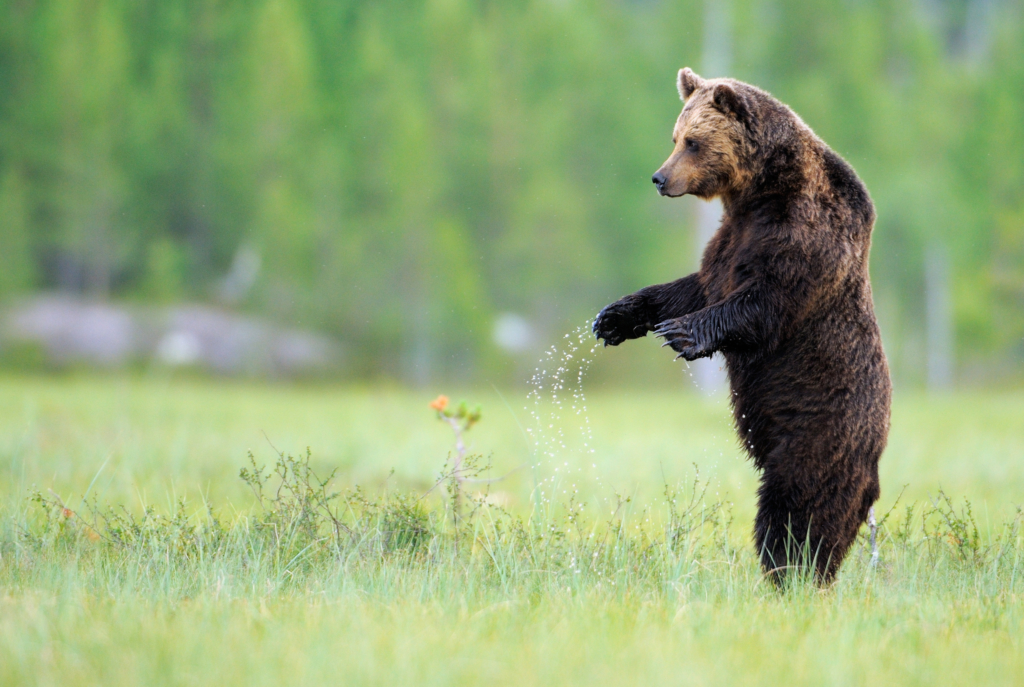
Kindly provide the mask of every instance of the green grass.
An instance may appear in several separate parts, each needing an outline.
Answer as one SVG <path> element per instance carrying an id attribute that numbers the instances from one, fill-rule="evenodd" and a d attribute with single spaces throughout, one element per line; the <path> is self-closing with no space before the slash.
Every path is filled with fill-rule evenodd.
<path id="1" fill-rule="evenodd" d="M 504 481 L 468 487 L 500 506 L 463 504 L 464 518 L 456 527 L 443 485 L 428 494 L 453 444 L 451 434 L 427 406 L 437 390 L 305 388 L 160 379 L 12 378 L 0 386 L 0 684 L 654 684 L 1020 684 L 1024 676 L 1024 541 L 1015 517 L 1024 489 L 1024 394 L 959 394 L 936 399 L 897 394 L 889 449 L 882 462 L 882 513 L 907 489 L 883 530 L 880 566 L 871 568 L 865 541 L 858 542 L 834 587 L 824 590 L 799 582 L 779 593 L 761 579 L 749 537 L 756 477 L 738 451 L 725 404 L 681 393 L 593 390 L 587 402 L 593 454 L 583 450 L 585 417 L 566 410 L 542 440 L 558 447 L 557 460 L 533 453 L 521 430 L 534 425 L 524 393 L 480 391 L 461 394 L 484 407 L 483 421 L 467 435 Z M 259 508 L 239 474 L 251 449 L 258 464 L 273 464 L 280 451 L 301 457 L 309 446 L 312 468 L 322 475 L 338 468 L 331 510 L 347 530 L 337 537 L 327 511 L 301 489 Z M 693 495 L 694 462 L 709 489 L 683 514 Z M 681 490 L 674 514 L 664 498 L 665 485 Z M 60 502 L 76 512 L 65 518 Z"/>

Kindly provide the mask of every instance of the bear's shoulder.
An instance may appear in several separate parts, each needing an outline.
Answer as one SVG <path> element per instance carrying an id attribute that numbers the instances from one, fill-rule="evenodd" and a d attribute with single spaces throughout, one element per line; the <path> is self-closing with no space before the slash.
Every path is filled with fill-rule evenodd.
<path id="1" fill-rule="evenodd" d="M 850 211 L 852 215 L 860 220 L 864 226 L 869 227 L 873 224 L 875 216 L 873 204 L 867 189 L 850 164 L 837 153 L 826 146 L 822 158 L 824 170 L 831 191 Z"/>

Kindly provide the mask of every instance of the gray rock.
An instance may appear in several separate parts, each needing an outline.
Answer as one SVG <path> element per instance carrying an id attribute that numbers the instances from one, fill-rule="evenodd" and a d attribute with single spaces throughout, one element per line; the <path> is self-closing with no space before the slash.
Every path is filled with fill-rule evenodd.
<path id="1" fill-rule="evenodd" d="M 281 327 L 268 321 L 198 304 L 180 305 L 165 308 L 133 307 L 88 300 L 65 294 L 48 294 L 27 299 L 13 305 L 2 320 L 0 341 L 39 344 L 50 362 L 59 365 L 75 362 L 105 367 L 121 367 L 134 360 L 172 367 L 194 367 L 225 375 L 268 376 L 295 376 L 338 370 L 342 356 L 341 346 L 330 337 L 312 331 Z"/>

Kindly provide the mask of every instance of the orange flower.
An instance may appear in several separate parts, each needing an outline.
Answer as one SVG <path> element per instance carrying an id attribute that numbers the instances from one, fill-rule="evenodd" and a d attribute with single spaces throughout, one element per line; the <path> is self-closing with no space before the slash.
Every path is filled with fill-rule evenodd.
<path id="1" fill-rule="evenodd" d="M 428 405 L 435 410 L 441 413 L 448 406 L 449 400 L 447 396 L 443 395 L 440 395 Z"/>
<path id="2" fill-rule="evenodd" d="M 73 515 L 73 511 L 72 511 L 66 507 L 62 509 L 62 514 L 64 518 L 69 518 Z"/>

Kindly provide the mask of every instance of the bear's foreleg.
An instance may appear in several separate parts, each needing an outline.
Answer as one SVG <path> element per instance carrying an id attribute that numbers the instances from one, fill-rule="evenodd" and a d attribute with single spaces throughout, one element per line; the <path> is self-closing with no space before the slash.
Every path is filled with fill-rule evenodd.
<path id="1" fill-rule="evenodd" d="M 641 338 L 654 329 L 656 324 L 668 318 L 678 317 L 705 307 L 707 299 L 695 273 L 671 283 L 648 286 L 605 307 L 594 321 L 593 330 L 598 339 L 603 339 L 606 345 L 615 346 L 628 339 Z"/>
<path id="2" fill-rule="evenodd" d="M 784 311 L 778 292 L 762 288 L 747 288 L 735 291 L 722 301 L 686 315 L 660 322 L 655 328 L 656 335 L 665 338 L 665 345 L 669 345 L 683 357 L 689 360 L 710 356 L 717 351 L 757 350 L 763 353 L 768 353 L 775 349 L 785 324 Z"/>

